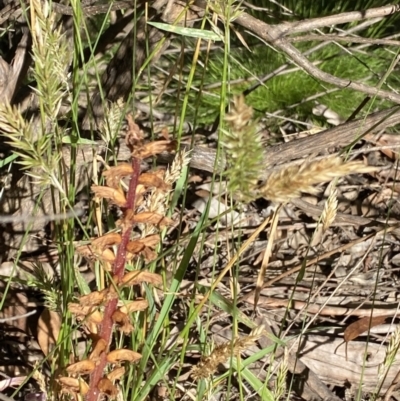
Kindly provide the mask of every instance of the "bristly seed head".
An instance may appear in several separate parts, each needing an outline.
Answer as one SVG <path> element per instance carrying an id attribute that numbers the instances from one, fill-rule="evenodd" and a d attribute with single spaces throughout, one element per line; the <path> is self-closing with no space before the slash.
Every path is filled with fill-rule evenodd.
<path id="1" fill-rule="evenodd" d="M 339 157 L 335 156 L 312 162 L 306 161 L 300 166 L 291 166 L 271 174 L 265 183 L 260 186 L 257 191 L 258 195 L 274 202 L 281 203 L 286 203 L 293 199 L 300 197 L 303 192 L 314 194 L 318 192 L 316 185 L 330 181 L 333 179 L 356 173 L 370 173 L 376 171 L 376 167 L 365 166 L 362 162 L 356 161 L 345 162 Z"/>

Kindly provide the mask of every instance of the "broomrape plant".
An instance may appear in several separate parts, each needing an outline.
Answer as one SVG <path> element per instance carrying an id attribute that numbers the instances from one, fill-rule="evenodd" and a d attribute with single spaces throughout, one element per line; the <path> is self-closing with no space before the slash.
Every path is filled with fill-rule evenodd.
<path id="1" fill-rule="evenodd" d="M 131 322 L 132 313 L 145 310 L 148 306 L 148 302 L 142 298 L 126 300 L 124 296 L 126 289 L 146 283 L 158 287 L 162 285 L 161 275 L 145 270 L 126 271 L 126 264 L 141 257 L 148 262 L 156 258 L 155 248 L 160 240 L 159 230 L 173 222 L 164 216 L 166 209 L 165 201 L 172 185 L 179 176 L 182 169 L 189 161 L 187 154 L 179 154 L 172 166 L 167 172 L 159 171 L 140 173 L 141 160 L 165 151 L 172 151 L 175 146 L 174 141 L 164 140 L 145 143 L 142 133 L 132 118 L 128 117 L 129 131 L 126 140 L 132 151 L 132 164 L 122 163 L 103 172 L 106 184 L 102 186 L 93 185 L 92 190 L 97 198 L 106 200 L 120 209 L 121 217 L 117 224 L 118 232 L 110 232 L 91 240 L 90 244 L 80 246 L 76 249 L 81 254 L 99 262 L 102 267 L 109 272 L 109 279 L 106 287 L 77 298 L 76 302 L 69 303 L 68 310 L 74 315 L 77 322 L 81 322 L 85 330 L 93 340 L 91 350 L 87 358 L 71 364 L 65 369 L 68 376 L 59 377 L 58 381 L 63 392 L 75 396 L 79 394 L 85 396 L 88 401 L 97 401 L 101 395 L 115 397 L 120 393 L 115 383 L 125 375 L 125 369 L 122 365 L 126 362 L 133 363 L 142 358 L 138 352 L 128 349 L 115 347 L 112 340 L 114 327 L 127 336 L 135 329 Z M 131 177 L 127 192 L 122 188 L 121 179 Z M 139 228 L 140 233 L 134 234 L 134 228 Z M 89 376 L 89 381 L 85 380 L 82 376 Z"/>

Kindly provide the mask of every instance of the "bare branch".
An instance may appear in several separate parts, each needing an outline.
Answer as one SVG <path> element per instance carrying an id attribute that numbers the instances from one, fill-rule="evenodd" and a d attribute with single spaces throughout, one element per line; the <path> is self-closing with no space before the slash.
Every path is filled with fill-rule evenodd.
<path id="1" fill-rule="evenodd" d="M 309 19 L 302 21 L 280 24 L 281 28 L 281 34 L 285 35 L 309 31 L 313 29 L 329 26 L 364 20 L 379 17 L 386 17 L 400 11 L 400 5 L 390 5 L 362 11 L 355 11 L 319 18 Z"/>
<path id="2" fill-rule="evenodd" d="M 400 41 L 398 41 L 387 39 L 380 39 L 366 38 L 350 36 L 342 36 L 335 34 L 320 35 L 313 34 L 304 35 L 300 36 L 287 38 L 287 42 L 294 43 L 306 41 L 329 41 L 331 42 L 336 41 L 340 41 L 373 45 L 400 46 Z"/>
<path id="3" fill-rule="evenodd" d="M 322 71 L 312 64 L 300 51 L 285 40 L 284 36 L 288 33 L 294 33 L 287 27 L 293 25 L 287 23 L 272 26 L 244 13 L 235 20 L 235 22 L 251 31 L 255 33 L 262 39 L 273 44 L 277 48 L 281 50 L 288 55 L 291 60 L 313 77 L 330 84 L 343 88 L 350 88 L 367 94 L 371 96 L 376 96 L 400 104 L 400 95 L 395 93 L 383 90 L 379 90 L 373 87 L 349 80 L 336 77 Z M 350 14 L 354 16 L 360 16 L 361 12 L 347 13 L 345 15 Z M 364 12 L 365 15 L 377 16 L 376 13 L 370 13 Z M 387 10 L 388 7 L 382 7 L 376 10 Z M 320 20 L 328 21 L 327 18 L 320 18 Z M 390 9 L 393 10 L 395 6 L 391 6 Z M 348 22 L 347 18 L 344 22 Z"/>

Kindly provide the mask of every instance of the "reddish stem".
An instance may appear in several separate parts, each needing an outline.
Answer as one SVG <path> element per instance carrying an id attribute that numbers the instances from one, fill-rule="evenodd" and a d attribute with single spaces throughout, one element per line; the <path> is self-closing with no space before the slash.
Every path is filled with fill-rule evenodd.
<path id="1" fill-rule="evenodd" d="M 124 230 L 122 233 L 122 237 L 113 266 L 113 270 L 114 278 L 118 281 L 123 277 L 125 269 L 127 249 L 134 223 L 131 221 L 124 221 Z M 108 301 L 105 306 L 103 322 L 102 322 L 99 334 L 101 338 L 105 340 L 107 344 L 111 344 L 112 332 L 114 323 L 112 317 L 117 308 L 118 299 L 115 298 Z M 99 381 L 103 376 L 104 370 L 107 364 L 106 353 L 101 353 L 100 360 L 95 369 L 90 376 L 89 390 L 86 397 L 86 401 L 98 401 L 100 393 L 98 386 Z M 123 211 L 125 215 L 130 210 L 135 211 L 136 194 L 140 173 L 140 160 L 136 158 L 133 158 L 132 163 L 133 171 L 129 185 L 126 206 Z"/>

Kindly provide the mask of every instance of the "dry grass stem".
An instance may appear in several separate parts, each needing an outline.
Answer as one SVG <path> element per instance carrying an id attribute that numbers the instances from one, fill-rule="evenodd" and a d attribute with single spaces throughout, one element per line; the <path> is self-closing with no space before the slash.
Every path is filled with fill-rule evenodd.
<path id="1" fill-rule="evenodd" d="M 275 211 L 272 221 L 271 226 L 270 234 L 269 234 L 267 246 L 264 254 L 261 266 L 257 279 L 255 293 L 254 305 L 254 309 L 256 308 L 262 287 L 263 287 L 265 274 L 269 261 L 269 259 L 272 253 L 272 249 L 273 245 L 280 214 L 281 206 L 279 206 Z"/>
<path id="2" fill-rule="evenodd" d="M 287 203 L 292 199 L 300 197 L 303 192 L 315 194 L 319 191 L 315 186 L 322 183 L 330 181 L 333 179 L 356 173 L 370 173 L 376 171 L 377 167 L 366 166 L 361 162 L 357 161 L 345 162 L 339 157 L 336 156 L 313 162 L 306 162 L 300 166 L 291 166 L 272 173 L 264 184 L 258 190 L 259 195 L 271 201 L 278 203 Z"/>
<path id="3" fill-rule="evenodd" d="M 328 198 L 326 202 L 325 201 L 324 209 L 321 216 L 322 225 L 322 229 L 324 233 L 331 225 L 334 221 L 336 217 L 338 204 L 337 195 L 337 190 L 334 190 Z"/>

